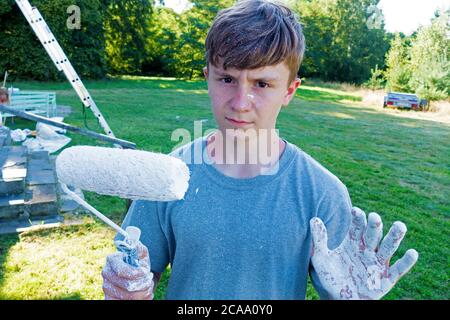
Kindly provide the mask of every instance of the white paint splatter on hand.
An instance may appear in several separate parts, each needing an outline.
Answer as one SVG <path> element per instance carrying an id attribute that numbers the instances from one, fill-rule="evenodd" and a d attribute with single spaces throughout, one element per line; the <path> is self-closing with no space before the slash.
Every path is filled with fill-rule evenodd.
<path id="1" fill-rule="evenodd" d="M 103 283 L 103 290 L 105 294 L 105 299 L 109 300 L 111 299 L 130 300 L 153 299 L 153 290 L 154 288 L 153 273 L 151 273 L 151 266 L 147 248 L 139 241 L 137 245 L 138 256 L 139 258 L 138 262 L 139 266 L 135 267 L 128 264 L 124 261 L 124 253 L 118 252 L 107 256 L 106 263 L 102 271 Z"/>
<path id="2" fill-rule="evenodd" d="M 360 209 L 355 207 L 352 211 L 352 222 L 348 234 L 339 247 L 334 250 L 329 250 L 327 245 L 328 237 L 326 228 L 322 221 L 317 217 L 310 220 L 310 224 L 313 241 L 313 250 L 311 261 L 322 285 L 328 293 L 331 299 L 380 299 L 389 292 L 399 279 L 411 269 L 418 259 L 418 252 L 413 249 L 408 250 L 403 257 L 393 265 L 389 266 L 390 259 L 398 248 L 407 230 L 405 224 L 399 221 L 395 222 L 384 239 L 380 244 L 383 233 L 382 221 L 379 215 L 371 212 L 367 223 L 365 213 Z"/>

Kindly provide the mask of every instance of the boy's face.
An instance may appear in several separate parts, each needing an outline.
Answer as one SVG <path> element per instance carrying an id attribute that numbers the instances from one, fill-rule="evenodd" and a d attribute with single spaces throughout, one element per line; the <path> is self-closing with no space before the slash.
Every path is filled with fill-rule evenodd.
<path id="1" fill-rule="evenodd" d="M 301 82 L 298 78 L 288 84 L 290 73 L 286 63 L 281 63 L 276 65 L 264 67 L 256 69 L 246 69 L 242 70 L 231 68 L 225 70 L 221 67 L 216 67 L 210 64 L 208 68 L 204 67 L 204 74 L 208 83 L 208 91 L 211 99 L 212 107 L 215 118 L 220 130 L 225 134 L 227 129 L 240 129 L 244 130 L 253 129 L 255 130 L 264 129 L 270 130 L 275 128 L 276 120 L 282 106 L 287 106 L 294 96 L 297 89 Z"/>

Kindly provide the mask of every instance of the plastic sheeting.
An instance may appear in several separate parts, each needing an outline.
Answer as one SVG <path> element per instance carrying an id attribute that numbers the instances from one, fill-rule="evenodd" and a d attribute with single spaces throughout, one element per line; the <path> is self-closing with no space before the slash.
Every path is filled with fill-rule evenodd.
<path id="1" fill-rule="evenodd" d="M 49 125 L 41 123 L 37 123 L 36 128 L 36 138 L 31 138 L 27 139 L 22 143 L 31 151 L 40 151 L 44 150 L 50 152 L 48 153 L 53 153 L 59 150 L 69 143 L 71 139 L 57 132 L 61 132 L 65 133 L 65 130 Z M 52 118 L 52 120 L 61 121 L 64 119 L 59 117 L 57 118 Z"/>
<path id="2" fill-rule="evenodd" d="M 23 129 L 25 130 L 20 129 L 16 129 L 16 130 L 11 131 L 11 139 L 16 142 L 21 142 L 27 139 L 27 136 L 31 134 L 31 130 L 29 129 Z"/>

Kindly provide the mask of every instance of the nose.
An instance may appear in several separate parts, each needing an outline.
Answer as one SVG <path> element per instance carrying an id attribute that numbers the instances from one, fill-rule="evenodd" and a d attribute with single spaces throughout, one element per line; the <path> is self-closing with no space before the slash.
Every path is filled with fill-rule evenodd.
<path id="1" fill-rule="evenodd" d="M 232 109 L 237 112 L 246 112 L 250 110 L 252 106 L 254 98 L 254 97 L 247 86 L 243 85 L 239 85 L 237 89 L 236 90 L 234 98 L 232 104 Z"/>

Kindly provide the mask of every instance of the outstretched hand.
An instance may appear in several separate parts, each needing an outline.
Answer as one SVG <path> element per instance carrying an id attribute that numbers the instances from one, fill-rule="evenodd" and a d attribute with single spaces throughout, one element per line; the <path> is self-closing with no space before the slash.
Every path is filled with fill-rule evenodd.
<path id="1" fill-rule="evenodd" d="M 370 212 L 367 223 L 365 214 L 361 209 L 354 207 L 352 211 L 352 221 L 348 234 L 339 247 L 334 250 L 329 250 L 327 245 L 328 237 L 326 228 L 322 221 L 317 217 L 310 220 L 313 243 L 312 263 L 322 285 L 328 293 L 331 299 L 379 299 L 389 292 L 399 279 L 411 269 L 418 259 L 417 250 L 411 249 L 393 265 L 389 266 L 391 258 L 398 248 L 407 230 L 405 224 L 399 221 L 395 222 L 381 243 L 383 232 L 382 220 L 378 214 Z"/>

